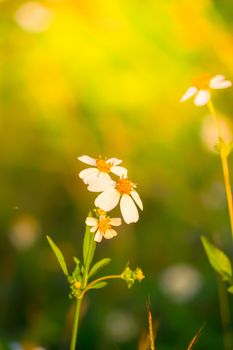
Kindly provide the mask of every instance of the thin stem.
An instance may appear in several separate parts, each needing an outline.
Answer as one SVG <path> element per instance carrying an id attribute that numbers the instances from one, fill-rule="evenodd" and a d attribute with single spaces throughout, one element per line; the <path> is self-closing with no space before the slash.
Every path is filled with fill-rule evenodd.
<path id="1" fill-rule="evenodd" d="M 229 328 L 231 322 L 230 318 L 229 304 L 228 295 L 225 287 L 220 277 L 217 274 L 217 283 L 218 287 L 219 299 L 220 312 L 222 324 L 223 332 L 223 336 L 224 350 L 230 350 L 232 349 L 233 341 L 231 332 Z"/>
<path id="2" fill-rule="evenodd" d="M 229 216 L 230 220 L 232 239 L 233 237 L 233 209 L 232 192 L 231 188 L 229 171 L 228 160 L 228 155 L 224 147 L 224 140 L 222 134 L 221 126 L 211 99 L 208 103 L 208 107 L 211 114 L 216 124 L 218 135 L 219 142 L 220 146 L 220 155 L 222 166 L 224 180 L 227 199 Z M 223 330 L 223 335 L 224 349 L 228 350 L 232 349 L 232 337 L 231 333 L 228 329 L 231 322 L 229 307 L 228 296 L 226 291 L 223 287 L 222 281 L 220 279 L 217 275 L 218 288 L 219 300 L 220 311 Z"/>
<path id="3" fill-rule="evenodd" d="M 223 171 L 225 184 L 226 191 L 227 197 L 228 207 L 230 220 L 232 237 L 233 239 L 233 207 L 232 194 L 230 182 L 229 168 L 228 164 L 227 157 L 222 154 L 222 151 L 221 153 L 221 158 Z"/>
<path id="4" fill-rule="evenodd" d="M 104 276 L 97 279 L 89 283 L 86 287 L 83 294 L 84 295 L 88 289 L 91 289 L 89 288 L 98 282 L 103 281 L 104 281 L 108 279 L 122 279 L 122 276 L 120 275 L 110 275 L 108 276 Z"/>
<path id="5" fill-rule="evenodd" d="M 70 350 L 75 350 L 76 346 L 76 345 L 78 330 L 79 317 L 81 304 L 82 298 L 78 299 L 77 299 L 75 311 L 73 326 L 72 335 L 71 341 Z"/>
<path id="6" fill-rule="evenodd" d="M 223 145 L 220 143 L 224 141 L 222 136 L 221 127 L 212 102 L 210 100 L 208 103 L 208 107 L 211 114 L 216 124 L 217 129 L 218 133 L 218 136 L 220 144 L 220 154 L 221 160 L 224 179 L 226 194 L 227 198 L 228 208 L 230 220 L 232 238 L 233 240 L 233 206 L 232 193 L 230 181 L 229 169 L 228 160 L 227 156 L 228 156 L 223 148 Z"/>

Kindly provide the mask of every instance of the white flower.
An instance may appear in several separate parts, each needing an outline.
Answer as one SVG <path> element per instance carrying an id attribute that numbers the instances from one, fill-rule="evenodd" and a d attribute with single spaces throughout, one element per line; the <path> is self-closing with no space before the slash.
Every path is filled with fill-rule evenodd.
<path id="1" fill-rule="evenodd" d="M 87 217 L 86 220 L 86 225 L 91 226 L 90 232 L 96 232 L 94 239 L 97 242 L 101 242 L 103 237 L 107 239 L 110 239 L 117 235 L 117 233 L 113 228 L 112 230 L 112 226 L 120 226 L 121 224 L 121 219 L 119 218 L 111 218 L 104 212 L 100 209 L 96 210 L 103 213 L 97 217 L 99 218 Z"/>
<path id="2" fill-rule="evenodd" d="M 223 89 L 232 86 L 232 84 L 229 80 L 225 80 L 225 77 L 222 75 L 215 75 L 215 76 L 211 78 L 211 76 L 207 74 L 202 75 L 202 76 L 195 78 L 191 87 L 189 87 L 179 102 L 183 102 L 192 97 L 195 96 L 194 100 L 194 104 L 198 106 L 202 106 L 208 103 L 211 97 L 210 92 L 211 89 Z"/>
<path id="3" fill-rule="evenodd" d="M 111 158 L 106 160 L 101 158 L 95 159 L 85 155 L 82 156 L 77 158 L 83 163 L 93 166 L 90 168 L 88 168 L 84 170 L 79 173 L 79 177 L 84 181 L 84 183 L 88 184 L 92 181 L 97 179 L 100 178 L 110 179 L 110 176 L 107 174 L 110 173 L 110 172 L 120 177 L 127 176 L 127 170 L 123 167 L 118 165 L 122 163 L 122 160 L 120 160 L 116 158 Z"/>
<path id="4" fill-rule="evenodd" d="M 124 221 L 128 224 L 138 221 L 139 217 L 138 210 L 135 204 L 135 202 L 142 211 L 143 209 L 143 205 L 141 200 L 138 194 L 135 190 L 136 185 L 127 178 L 120 178 L 117 182 L 112 180 L 106 181 L 93 182 L 89 184 L 88 189 L 93 192 L 103 192 L 95 199 L 95 205 L 105 211 L 109 211 L 116 207 L 120 200 L 120 208 Z M 99 189 L 102 188 L 102 190 Z"/>

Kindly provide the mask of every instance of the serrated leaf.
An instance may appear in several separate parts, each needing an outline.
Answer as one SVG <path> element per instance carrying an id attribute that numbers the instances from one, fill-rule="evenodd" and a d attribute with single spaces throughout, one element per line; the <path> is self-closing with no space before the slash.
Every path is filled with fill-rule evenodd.
<path id="1" fill-rule="evenodd" d="M 201 239 L 208 258 L 211 265 L 222 277 L 224 281 L 230 281 L 232 276 L 232 270 L 231 263 L 229 259 L 226 254 L 219 249 L 215 247 L 212 243 L 210 243 L 206 237 L 202 236 Z"/>
<path id="2" fill-rule="evenodd" d="M 230 293 L 233 294 L 233 286 L 231 286 L 226 290 Z"/>
<path id="3" fill-rule="evenodd" d="M 78 258 L 74 257 L 73 258 L 73 259 L 76 265 L 72 273 L 72 277 L 75 278 L 77 278 L 80 274 L 81 271 L 80 266 L 80 260 Z"/>
<path id="4" fill-rule="evenodd" d="M 63 273 L 67 276 L 69 275 L 66 263 L 63 255 L 61 251 L 57 246 L 52 240 L 49 236 L 46 236 L 47 239 L 53 251 L 56 256 L 59 263 L 63 271 Z"/>
<path id="5" fill-rule="evenodd" d="M 95 284 L 89 287 L 88 286 L 88 290 L 93 289 L 100 289 L 106 286 L 107 286 L 108 283 L 104 281 L 99 281 L 101 282 L 98 282 Z"/>
<path id="6" fill-rule="evenodd" d="M 96 274 L 96 273 L 104 267 L 108 265 L 111 261 L 111 259 L 109 258 L 104 258 L 102 259 L 95 264 L 94 264 L 90 270 L 89 276 L 88 276 L 89 278 Z"/>

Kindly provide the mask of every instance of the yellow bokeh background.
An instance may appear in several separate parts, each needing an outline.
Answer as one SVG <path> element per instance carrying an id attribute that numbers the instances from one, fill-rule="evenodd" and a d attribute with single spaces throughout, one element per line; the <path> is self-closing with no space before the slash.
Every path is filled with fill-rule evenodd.
<path id="1" fill-rule="evenodd" d="M 179 101 L 194 77 L 205 72 L 225 75 L 229 81 L 233 79 L 232 1 L 228 0 L 201 1 L 181 0 L 156 1 L 152 0 L 51 0 L 35 2 L 0 0 L 0 107 L 1 210 L 0 301 L 0 337 L 3 349 L 13 342 L 22 343 L 25 349 L 43 346 L 47 349 L 64 349 L 68 347 L 72 317 L 72 306 L 67 297 L 67 286 L 44 237 L 48 233 L 63 250 L 71 269 L 73 255 L 80 255 L 85 216 L 93 205 L 94 195 L 87 192 L 77 174 L 85 167 L 76 158 L 81 155 L 116 157 L 122 159 L 144 202 L 144 210 L 137 225 L 123 226 L 114 240 L 103 242 L 98 248 L 97 257 L 111 256 L 113 271 L 121 270 L 128 261 L 143 268 L 146 277 L 141 286 L 129 291 L 115 283 L 88 299 L 81 326 L 80 349 L 112 349 L 115 345 L 122 349 L 136 349 L 139 343 L 140 336 L 147 325 L 146 304 L 150 294 L 154 317 L 159 321 L 158 350 L 183 349 L 203 322 L 207 323 L 200 348 L 224 349 L 215 276 L 208 264 L 199 237 L 204 234 L 214 237 L 230 255 L 230 230 L 220 164 L 217 155 L 212 151 L 216 136 L 207 107 L 197 108 L 191 100 L 181 105 Z M 199 291 L 189 299 L 181 302 L 171 297 L 160 287 L 163 273 L 168 267 L 186 263 L 200 274 L 202 283 Z M 226 136 L 230 141 L 232 133 L 232 89 L 213 92 L 213 101 L 223 124 Z M 129 337 L 114 333 L 105 325 L 118 316 L 121 309 L 120 323 L 133 326 L 128 330 Z M 119 312 L 112 316 L 113 309 Z"/>

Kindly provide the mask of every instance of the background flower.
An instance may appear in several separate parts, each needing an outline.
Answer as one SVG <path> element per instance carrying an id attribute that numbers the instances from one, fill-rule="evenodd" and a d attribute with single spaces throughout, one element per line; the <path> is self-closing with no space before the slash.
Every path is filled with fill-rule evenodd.
<path id="1" fill-rule="evenodd" d="M 228 80 L 226 80 L 224 76 L 219 74 L 212 77 L 208 74 L 204 74 L 204 75 L 198 77 L 193 80 L 193 85 L 187 89 L 186 93 L 183 96 L 180 101 L 183 102 L 190 98 L 194 96 L 194 104 L 198 106 L 202 106 L 206 104 L 207 104 L 211 97 L 210 92 L 211 89 L 224 89 L 232 86 L 232 83 Z"/>
<path id="2" fill-rule="evenodd" d="M 110 172 L 120 177 L 127 176 L 127 170 L 123 167 L 119 166 L 122 162 L 123 161 L 116 158 L 105 159 L 107 160 L 101 158 L 95 159 L 85 155 L 82 156 L 77 158 L 82 162 L 93 166 L 95 167 L 88 168 L 84 170 L 79 173 L 79 177 L 86 183 L 88 184 L 93 181 L 99 178 L 104 179 L 110 179 L 110 176 L 108 175 Z"/>

